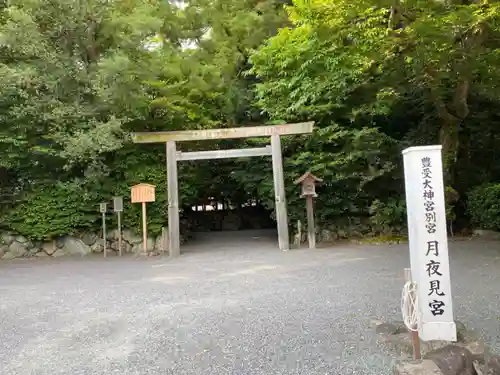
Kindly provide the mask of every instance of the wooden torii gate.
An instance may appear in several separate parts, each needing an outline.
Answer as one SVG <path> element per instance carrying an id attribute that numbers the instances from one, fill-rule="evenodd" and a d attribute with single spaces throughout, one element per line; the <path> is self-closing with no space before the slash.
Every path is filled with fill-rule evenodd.
<path id="1" fill-rule="evenodd" d="M 299 123 L 265 126 L 196 130 L 161 132 L 142 132 L 132 134 L 133 143 L 166 143 L 167 174 L 168 192 L 168 220 L 169 248 L 171 256 L 178 256 L 180 252 L 179 208 L 177 162 L 185 160 L 201 160 L 271 155 L 272 159 L 275 196 L 275 205 L 279 245 L 280 250 L 289 250 L 289 237 L 286 201 L 280 135 L 286 135 L 312 133 L 314 122 Z M 177 151 L 176 142 L 201 140 L 243 138 L 251 137 L 271 137 L 271 147 L 207 151 L 187 152 Z"/>

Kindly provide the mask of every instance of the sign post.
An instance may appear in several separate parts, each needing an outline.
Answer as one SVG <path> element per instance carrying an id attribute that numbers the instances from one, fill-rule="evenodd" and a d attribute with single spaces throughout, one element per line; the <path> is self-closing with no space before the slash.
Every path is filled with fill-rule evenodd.
<path id="1" fill-rule="evenodd" d="M 456 327 L 453 316 L 446 222 L 441 147 L 440 145 L 412 147 L 403 150 L 408 229 L 412 279 L 417 283 L 417 294 L 420 318 L 419 331 L 420 338 L 425 341 L 435 340 L 456 341 Z"/>
<path id="2" fill-rule="evenodd" d="M 100 203 L 100 211 L 102 215 L 102 224 L 103 238 L 103 242 L 104 250 L 103 251 L 104 257 L 107 257 L 106 235 L 106 219 L 107 203 Z"/>
<path id="3" fill-rule="evenodd" d="M 147 243 L 147 220 L 146 203 L 155 201 L 155 186 L 149 184 L 141 183 L 136 185 L 131 188 L 131 203 L 142 203 L 142 216 L 143 238 L 143 248 L 144 254 L 148 254 Z"/>
<path id="4" fill-rule="evenodd" d="M 122 243 L 121 222 L 121 213 L 123 210 L 123 198 L 121 197 L 114 197 L 113 200 L 113 207 L 114 211 L 117 215 L 118 231 L 118 240 L 119 256 L 122 256 Z"/>
<path id="5" fill-rule="evenodd" d="M 316 248 L 316 239 L 314 219 L 314 211 L 313 198 L 318 196 L 315 190 L 315 186 L 317 182 L 322 182 L 323 180 L 315 176 L 310 172 L 306 172 L 306 173 L 296 180 L 295 179 L 295 184 L 302 184 L 302 189 L 301 198 L 305 197 L 306 201 L 307 222 L 308 232 L 308 238 L 309 248 L 312 249 Z"/>

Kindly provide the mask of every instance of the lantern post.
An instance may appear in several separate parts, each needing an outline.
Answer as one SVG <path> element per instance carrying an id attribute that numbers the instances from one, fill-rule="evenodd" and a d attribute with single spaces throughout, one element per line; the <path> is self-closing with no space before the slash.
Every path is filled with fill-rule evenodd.
<path id="1" fill-rule="evenodd" d="M 301 194 L 301 198 L 306 198 L 307 225 L 308 229 L 308 238 L 309 248 L 312 249 L 316 248 L 316 239 L 314 219 L 314 211 L 313 198 L 317 197 L 317 194 L 315 190 L 316 183 L 324 181 L 323 180 L 315 176 L 310 172 L 306 172 L 294 182 L 296 185 L 301 184 L 302 189 Z"/>

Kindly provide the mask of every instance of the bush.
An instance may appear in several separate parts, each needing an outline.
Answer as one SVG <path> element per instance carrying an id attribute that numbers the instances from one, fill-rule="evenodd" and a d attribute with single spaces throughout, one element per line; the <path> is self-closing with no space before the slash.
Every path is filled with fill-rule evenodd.
<path id="1" fill-rule="evenodd" d="M 373 226 L 373 231 L 377 233 L 386 235 L 391 234 L 399 234 L 403 232 L 407 226 L 406 209 L 405 201 L 393 198 L 389 198 L 386 203 L 377 199 L 373 201 L 370 207 L 369 212 L 371 216 L 370 221 Z"/>
<path id="2" fill-rule="evenodd" d="M 23 193 L 22 198 L 3 214 L 1 218 L 0 227 L 7 229 L 33 240 L 42 241 L 50 240 L 61 236 L 72 235 L 87 231 L 99 231 L 101 227 L 101 215 L 99 211 L 99 203 L 108 202 L 106 223 L 109 230 L 116 228 L 117 224 L 116 215 L 113 211 L 112 200 L 113 196 L 122 196 L 124 207 L 122 218 L 123 228 L 132 229 L 140 233 L 142 226 L 142 204 L 131 204 L 130 199 L 130 187 L 141 182 L 150 183 L 156 186 L 156 201 L 147 205 L 148 233 L 152 235 L 159 235 L 167 222 L 167 211 L 165 173 L 165 167 L 159 163 L 157 167 L 143 166 L 140 170 L 134 169 L 114 181 L 110 178 L 90 181 L 63 181 L 33 186 L 30 190 Z M 180 181 L 180 199 L 190 200 L 190 195 L 196 194 L 184 186 L 190 176 L 184 176 Z"/>
<path id="3" fill-rule="evenodd" d="M 471 218 L 471 223 L 483 229 L 500 230 L 500 184 L 487 184 L 476 187 L 468 193 L 467 211 Z"/>
<path id="4" fill-rule="evenodd" d="M 445 195 L 445 209 L 446 217 L 448 222 L 451 223 L 456 220 L 455 204 L 459 200 L 460 196 L 456 190 L 450 186 L 446 186 L 444 191 Z"/>
<path id="5" fill-rule="evenodd" d="M 79 230 L 94 228 L 99 217 L 97 202 L 78 182 L 58 182 L 52 185 L 40 186 L 25 195 L 23 199 L 4 216 L 4 225 L 17 233 L 34 240 L 49 240 L 64 235 L 74 234 Z"/>

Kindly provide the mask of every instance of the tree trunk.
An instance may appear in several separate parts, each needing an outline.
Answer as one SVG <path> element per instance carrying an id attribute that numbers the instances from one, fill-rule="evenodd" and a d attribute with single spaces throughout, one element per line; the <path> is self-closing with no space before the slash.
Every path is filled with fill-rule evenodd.
<path id="1" fill-rule="evenodd" d="M 452 101 L 449 105 L 446 104 L 437 89 L 437 85 L 430 86 L 431 95 L 434 105 L 441 120 L 441 126 L 439 132 L 439 140 L 442 146 L 443 166 L 444 182 L 445 186 L 449 186 L 453 183 L 454 167 L 457 160 L 459 147 L 459 132 L 461 122 L 467 117 L 469 112 L 467 99 L 469 91 L 469 81 L 466 79 L 461 79 L 457 84 Z"/>
<path id="2" fill-rule="evenodd" d="M 439 133 L 439 140 L 442 146 L 443 169 L 445 187 L 453 184 L 454 168 L 457 160 L 459 145 L 459 129 L 461 121 L 462 120 L 449 114 L 446 118 L 442 118 L 442 124 Z"/>

